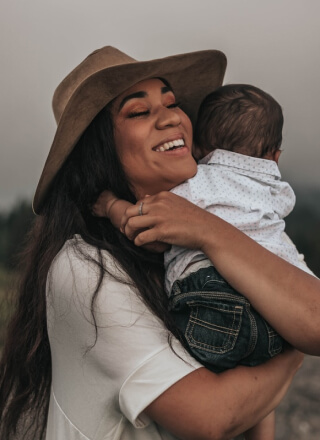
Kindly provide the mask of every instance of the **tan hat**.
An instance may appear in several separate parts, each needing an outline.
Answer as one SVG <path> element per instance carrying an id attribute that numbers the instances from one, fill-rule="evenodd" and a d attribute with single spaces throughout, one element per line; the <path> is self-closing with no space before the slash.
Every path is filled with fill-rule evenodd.
<path id="1" fill-rule="evenodd" d="M 39 182 L 36 191 L 33 202 L 33 209 L 35 213 L 39 214 L 54 178 L 66 160 L 84 131 L 99 112 L 112 100 L 136 83 L 148 78 L 161 77 L 167 80 L 172 87 L 178 101 L 194 123 L 200 103 L 206 95 L 222 84 L 226 66 L 226 57 L 221 51 L 209 50 L 177 55 L 149 61 L 137 61 L 114 47 L 107 46 L 93 52 L 68 75 L 60 84 L 54 93 L 53 102 L 53 109 L 57 125 L 55 136 Z"/>

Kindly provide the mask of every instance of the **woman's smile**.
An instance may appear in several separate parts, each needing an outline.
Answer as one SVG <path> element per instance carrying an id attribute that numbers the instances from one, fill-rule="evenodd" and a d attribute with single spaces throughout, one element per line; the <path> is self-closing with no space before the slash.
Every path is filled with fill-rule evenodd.
<path id="1" fill-rule="evenodd" d="M 182 150 L 185 146 L 184 139 L 181 137 L 182 138 L 172 139 L 167 140 L 163 143 L 153 148 L 154 151 L 164 152 L 165 151 L 171 151 Z"/>
<path id="2" fill-rule="evenodd" d="M 181 109 L 171 88 L 159 79 L 149 79 L 136 84 L 119 96 L 113 104 L 113 116 L 115 145 L 122 165 L 136 195 L 140 197 L 146 194 L 154 194 L 160 191 L 170 189 L 195 175 L 196 171 L 196 164 L 192 156 L 192 127 L 190 119 Z"/>

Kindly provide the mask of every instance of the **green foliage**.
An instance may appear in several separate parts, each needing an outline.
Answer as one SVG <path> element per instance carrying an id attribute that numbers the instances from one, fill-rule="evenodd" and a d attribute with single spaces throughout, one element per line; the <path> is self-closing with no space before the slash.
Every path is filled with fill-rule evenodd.
<path id="1" fill-rule="evenodd" d="M 297 247 L 299 251 L 305 255 L 305 259 L 308 265 L 319 278 L 320 276 L 320 191 L 315 190 L 311 191 L 301 190 L 297 192 L 297 201 L 296 206 L 293 212 L 286 220 L 286 231 Z M 5 214 L 0 214 L 0 265 L 8 269 L 13 269 L 15 265 L 15 260 L 24 242 L 26 234 L 30 227 L 34 218 L 30 202 L 25 200 L 17 203 L 9 213 Z"/>
<path id="2" fill-rule="evenodd" d="M 4 325 L 13 306 L 8 301 L 8 293 L 14 277 L 14 270 L 16 257 L 23 245 L 27 231 L 29 230 L 34 218 L 30 201 L 19 201 L 9 213 L 5 214 L 0 214 L 0 348 L 2 346 Z M 286 220 L 286 231 L 297 247 L 299 251 L 305 255 L 305 260 L 312 271 L 320 278 L 320 191 L 301 191 L 297 193 L 297 203 L 293 212 Z"/>
<path id="3" fill-rule="evenodd" d="M 34 215 L 31 208 L 31 203 L 28 201 L 19 201 L 8 214 L 0 214 L 0 264 L 8 269 L 14 269 L 16 257 L 21 249 L 25 239 L 27 231 L 29 230 L 34 218 Z"/>

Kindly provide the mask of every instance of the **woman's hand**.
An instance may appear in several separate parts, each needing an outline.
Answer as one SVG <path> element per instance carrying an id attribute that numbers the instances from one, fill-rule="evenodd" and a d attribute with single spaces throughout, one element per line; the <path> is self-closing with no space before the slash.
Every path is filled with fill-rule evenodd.
<path id="1" fill-rule="evenodd" d="M 190 248 L 202 248 L 205 241 L 205 233 L 206 227 L 213 216 L 197 206 L 178 196 L 168 192 L 161 192 L 155 195 L 146 197 L 138 201 L 136 205 L 127 209 L 121 221 L 121 229 L 131 241 L 132 239 L 137 246 L 147 245 L 147 243 L 158 242 L 163 242 Z"/>
<path id="2" fill-rule="evenodd" d="M 92 209 L 94 215 L 100 217 L 104 217 L 109 219 L 116 228 L 120 229 L 121 232 L 124 233 L 124 231 L 121 227 L 121 220 L 123 217 L 127 218 L 127 211 L 131 208 L 136 206 L 131 203 L 121 199 L 118 199 L 111 191 L 105 190 L 100 195 L 97 200 Z M 157 241 L 158 242 L 146 243 L 143 247 L 151 252 L 158 253 L 163 253 L 171 247 L 168 244 Z M 144 230 L 136 230 L 136 235 Z M 142 205 L 138 201 L 138 206 Z M 139 208 L 138 213 L 139 215 Z"/>
<path id="3" fill-rule="evenodd" d="M 125 234 L 139 246 L 152 242 L 158 241 L 189 248 L 198 248 L 210 259 L 219 272 L 236 290 L 244 295 L 254 307 L 284 339 L 304 353 L 320 356 L 320 280 L 306 273 L 267 250 L 240 231 L 220 218 L 207 212 L 185 200 L 171 193 L 162 192 L 156 195 L 145 198 L 129 209 L 122 218 L 121 225 Z M 142 203 L 142 215 L 138 215 L 141 201 Z"/>

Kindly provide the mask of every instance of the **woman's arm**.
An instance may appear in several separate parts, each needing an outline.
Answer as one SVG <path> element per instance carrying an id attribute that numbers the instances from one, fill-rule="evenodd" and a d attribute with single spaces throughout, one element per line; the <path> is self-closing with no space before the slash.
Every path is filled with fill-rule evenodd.
<path id="1" fill-rule="evenodd" d="M 153 241 L 161 241 L 176 245 L 192 248 L 200 248 L 213 263 L 222 276 L 239 292 L 245 295 L 258 312 L 291 344 L 303 352 L 313 355 L 320 355 L 320 280 L 302 271 L 265 249 L 254 241 L 231 225 L 219 218 L 201 209 L 182 198 L 170 193 L 163 192 L 144 199 L 144 215 L 137 217 L 137 206 L 128 209 L 122 220 L 122 224 L 128 237 L 134 239 L 136 245 L 140 246 Z M 148 229 L 136 235 L 137 231 L 143 228 Z"/>
<path id="2" fill-rule="evenodd" d="M 69 242 L 56 258 L 50 272 L 50 300 L 47 308 L 51 346 L 55 359 L 54 368 L 67 373 L 55 378 L 55 391 L 58 401 L 69 402 L 78 414 L 94 401 L 92 418 L 100 417 L 100 408 L 110 416 L 110 410 L 117 414 L 114 420 L 120 421 L 122 412 L 124 426 L 130 422 L 133 427 L 151 429 L 147 415 L 181 439 L 227 439 L 245 430 L 263 418 L 280 402 L 302 361 L 302 354 L 290 349 L 260 367 L 239 367 L 218 375 L 206 370 L 183 349 L 176 339 L 172 339 L 173 352 L 168 343 L 168 332 L 161 321 L 147 308 L 130 285 L 127 277 L 107 252 L 101 251 L 109 272 L 104 275 L 101 287 L 95 303 L 95 316 L 98 334 L 96 334 L 91 315 L 91 295 L 87 293 L 95 290 L 99 275 L 95 266 L 82 256 L 74 247 L 75 242 Z M 94 259 L 97 254 L 95 248 L 80 242 L 80 249 Z M 85 420 L 78 418 L 77 423 L 80 429 L 86 431 Z M 84 348 L 89 347 L 88 351 L 83 362 Z"/>
<path id="3" fill-rule="evenodd" d="M 212 439 L 227 440 L 245 431 L 268 415 L 280 402 L 287 390 L 295 373 L 302 362 L 302 355 L 295 350 L 289 349 L 266 363 L 256 367 L 240 367 L 216 375 L 202 367 L 186 376 L 172 386 L 147 407 L 145 412 L 148 416 L 171 432 L 179 438 L 189 440 L 203 440 Z"/>
<path id="4" fill-rule="evenodd" d="M 273 411 L 256 425 L 245 432 L 244 435 L 245 440 L 275 440 L 275 411 Z"/>

